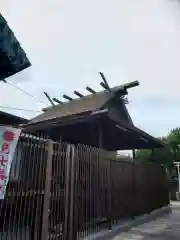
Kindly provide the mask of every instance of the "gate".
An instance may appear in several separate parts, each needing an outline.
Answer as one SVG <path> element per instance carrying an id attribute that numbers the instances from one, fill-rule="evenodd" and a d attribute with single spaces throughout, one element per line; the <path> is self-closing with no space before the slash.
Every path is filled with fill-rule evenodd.
<path id="1" fill-rule="evenodd" d="M 160 166 L 151 163 L 143 164 L 139 164 L 114 160 L 110 159 L 106 151 L 83 145 L 73 145 L 62 142 L 54 142 L 42 136 L 33 136 L 29 134 L 23 134 L 20 138 L 16 151 L 15 157 L 12 162 L 10 177 L 6 192 L 5 199 L 0 201 L 0 239 L 5 240 L 51 240 L 55 239 L 60 240 L 77 240 L 93 234 L 105 228 L 109 228 L 120 220 L 122 221 L 138 215 L 150 212 L 155 209 L 169 204 L 168 192 L 166 175 L 164 169 Z"/>

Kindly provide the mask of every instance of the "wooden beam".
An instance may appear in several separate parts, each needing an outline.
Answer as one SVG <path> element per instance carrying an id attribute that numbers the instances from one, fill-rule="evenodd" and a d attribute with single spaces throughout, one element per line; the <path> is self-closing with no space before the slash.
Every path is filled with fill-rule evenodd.
<path id="1" fill-rule="evenodd" d="M 50 107 L 46 107 L 41 110 L 44 111 L 44 112 L 49 110 L 52 109 L 53 106 L 48 106 Z"/>
<path id="2" fill-rule="evenodd" d="M 68 96 L 69 95 L 64 94 L 63 97 L 64 98 L 67 100 L 72 101 L 74 99 Z"/>
<path id="3" fill-rule="evenodd" d="M 124 89 L 126 89 L 134 87 L 139 86 L 139 81 L 135 80 L 137 81 L 133 81 L 129 83 L 123 85 L 124 87 Z"/>
<path id="4" fill-rule="evenodd" d="M 110 89 L 109 85 L 103 73 L 102 72 L 99 72 L 104 82 L 104 84 L 103 85 L 105 85 L 103 86 L 104 88 L 106 87 L 107 90 L 110 91 L 112 90 Z M 101 86 L 102 86 L 102 85 Z M 105 86 L 105 87 L 104 86 Z"/>
<path id="5" fill-rule="evenodd" d="M 88 91 L 93 94 L 96 94 L 96 91 L 91 88 L 87 86 L 86 89 Z"/>
<path id="6" fill-rule="evenodd" d="M 81 98 L 85 96 L 79 92 L 75 90 L 74 93 L 76 95 Z"/>
<path id="7" fill-rule="evenodd" d="M 47 109 L 45 108 L 42 109 L 43 112 L 47 112 Z"/>
<path id="8" fill-rule="evenodd" d="M 47 92 L 44 92 L 45 95 L 53 107 L 56 105 L 54 103 L 48 94 Z"/>
<path id="9" fill-rule="evenodd" d="M 59 104 L 63 104 L 63 102 L 56 98 L 53 98 L 53 101 Z"/>
<path id="10" fill-rule="evenodd" d="M 100 83 L 100 84 L 104 89 L 109 91 L 108 86 L 103 82 Z"/>

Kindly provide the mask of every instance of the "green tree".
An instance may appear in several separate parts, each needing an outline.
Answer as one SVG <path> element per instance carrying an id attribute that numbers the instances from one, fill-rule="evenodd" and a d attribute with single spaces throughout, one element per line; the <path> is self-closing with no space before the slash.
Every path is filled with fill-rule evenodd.
<path id="1" fill-rule="evenodd" d="M 158 138 L 165 143 L 164 147 L 163 148 L 159 148 L 151 150 L 147 149 L 143 150 L 138 150 L 136 153 L 136 161 L 141 162 L 155 162 L 164 165 L 168 171 L 168 172 L 170 176 L 173 168 L 173 156 L 170 144 L 169 143 L 165 137 L 161 137 L 163 138 Z"/>
<path id="2" fill-rule="evenodd" d="M 176 161 L 180 161 L 180 127 L 179 127 L 172 129 L 169 134 L 165 137 L 159 139 L 165 143 L 165 146 L 162 148 L 151 150 L 138 150 L 136 153 L 136 161 L 143 162 L 148 162 L 148 161 L 152 162 L 156 162 L 160 164 L 162 164 L 167 168 L 169 175 L 170 175 L 172 176 L 173 172 L 173 162 Z"/>
<path id="3" fill-rule="evenodd" d="M 146 162 L 150 161 L 150 158 L 152 154 L 152 151 L 148 149 L 140 149 L 142 150 L 137 150 L 136 153 L 136 161 L 141 162 Z"/>
<path id="4" fill-rule="evenodd" d="M 178 127 L 174 129 L 168 134 L 167 139 L 167 141 L 170 147 L 173 154 L 173 161 L 180 161 L 180 128 Z"/>

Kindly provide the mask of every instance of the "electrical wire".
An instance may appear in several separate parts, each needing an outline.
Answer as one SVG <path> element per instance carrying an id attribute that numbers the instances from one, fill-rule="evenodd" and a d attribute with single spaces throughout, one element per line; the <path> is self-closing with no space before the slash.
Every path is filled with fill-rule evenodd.
<path id="1" fill-rule="evenodd" d="M 11 83 L 6 80 L 3 80 L 4 83 L 6 83 L 15 88 L 27 95 L 31 97 L 37 101 L 47 105 L 49 105 L 43 101 L 40 100 L 31 94 L 27 92 L 19 87 Z"/>
<path id="2" fill-rule="evenodd" d="M 36 112 L 43 112 L 41 111 L 40 111 L 36 110 L 38 111 L 34 110 L 26 109 L 13 107 L 1 106 L 0 104 L 0 108 L 7 109 L 16 110 L 23 111 Z"/>

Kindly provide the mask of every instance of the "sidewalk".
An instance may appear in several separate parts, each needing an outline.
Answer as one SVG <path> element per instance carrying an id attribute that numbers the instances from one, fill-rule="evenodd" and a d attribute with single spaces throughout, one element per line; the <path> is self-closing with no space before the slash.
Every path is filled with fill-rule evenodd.
<path id="1" fill-rule="evenodd" d="M 158 217 L 157 219 L 133 228 L 129 231 L 127 232 L 123 232 L 118 236 L 114 237 L 113 240 L 179 240 L 180 238 L 180 203 L 178 202 L 173 202 L 172 205 L 172 214 L 163 215 L 162 217 Z"/>

